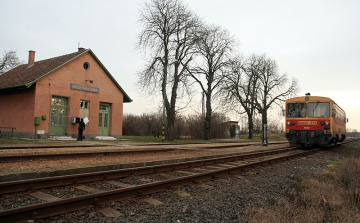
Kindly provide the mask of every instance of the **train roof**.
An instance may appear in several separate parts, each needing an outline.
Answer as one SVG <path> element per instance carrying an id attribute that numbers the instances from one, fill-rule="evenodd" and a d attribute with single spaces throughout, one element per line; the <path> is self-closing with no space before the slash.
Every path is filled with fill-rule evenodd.
<path id="1" fill-rule="evenodd" d="M 344 111 L 336 102 L 331 99 L 327 97 L 317 96 L 306 95 L 304 96 L 296 97 L 287 99 L 286 102 L 287 103 L 305 102 L 332 102 L 337 105 L 340 109 Z M 309 99 L 306 99 L 307 98 Z"/>
<path id="2" fill-rule="evenodd" d="M 317 96 L 305 95 L 307 96 L 303 96 L 291 98 L 286 100 L 286 102 L 299 102 L 308 101 L 315 102 L 313 101 L 317 102 L 319 101 L 326 102 L 332 102 L 330 101 L 334 102 L 333 100 L 327 97 Z M 307 98 L 309 99 L 306 99 Z"/>

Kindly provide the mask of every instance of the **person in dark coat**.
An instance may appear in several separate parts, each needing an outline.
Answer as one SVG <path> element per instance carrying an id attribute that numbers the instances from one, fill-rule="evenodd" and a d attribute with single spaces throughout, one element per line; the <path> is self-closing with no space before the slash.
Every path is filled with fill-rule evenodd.
<path id="1" fill-rule="evenodd" d="M 82 141 L 83 137 L 83 132 L 85 129 L 85 124 L 82 118 L 81 118 L 79 123 L 78 132 L 78 137 L 77 141 Z"/>

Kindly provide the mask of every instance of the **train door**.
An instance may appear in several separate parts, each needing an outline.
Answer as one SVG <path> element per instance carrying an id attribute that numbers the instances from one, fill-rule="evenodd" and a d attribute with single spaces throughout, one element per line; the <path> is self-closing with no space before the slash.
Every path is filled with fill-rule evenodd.
<path id="1" fill-rule="evenodd" d="M 99 118 L 98 135 L 101 136 L 109 136 L 109 132 L 110 114 L 110 104 L 104 103 L 100 103 L 99 110 Z"/>

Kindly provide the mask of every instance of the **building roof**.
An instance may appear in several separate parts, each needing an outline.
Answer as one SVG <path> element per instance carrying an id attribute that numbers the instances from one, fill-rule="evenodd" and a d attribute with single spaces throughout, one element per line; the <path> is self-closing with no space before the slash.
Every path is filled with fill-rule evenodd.
<path id="1" fill-rule="evenodd" d="M 85 54 L 90 53 L 117 87 L 123 93 L 124 97 L 123 102 L 131 102 L 132 100 L 121 87 L 101 62 L 91 50 L 92 49 L 82 49 L 77 52 L 61 56 L 39 61 L 35 62 L 31 65 L 26 64 L 20 65 L 0 75 L 0 92 L 4 91 L 17 90 L 29 88 L 35 83 L 39 80 L 59 69 L 65 65 Z"/>

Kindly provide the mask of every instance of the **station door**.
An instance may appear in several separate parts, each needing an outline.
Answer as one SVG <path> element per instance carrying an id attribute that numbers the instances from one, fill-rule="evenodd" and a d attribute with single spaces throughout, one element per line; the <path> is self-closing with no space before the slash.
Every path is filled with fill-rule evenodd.
<path id="1" fill-rule="evenodd" d="M 101 136 L 109 136 L 109 131 L 110 113 L 110 104 L 104 103 L 100 103 L 99 110 L 99 118 L 98 135 Z"/>
<path id="2" fill-rule="evenodd" d="M 52 96 L 51 102 L 50 115 L 50 135 L 61 136 L 61 135 L 65 135 L 66 129 L 66 108 L 68 99 L 66 97 L 56 96 Z"/>

